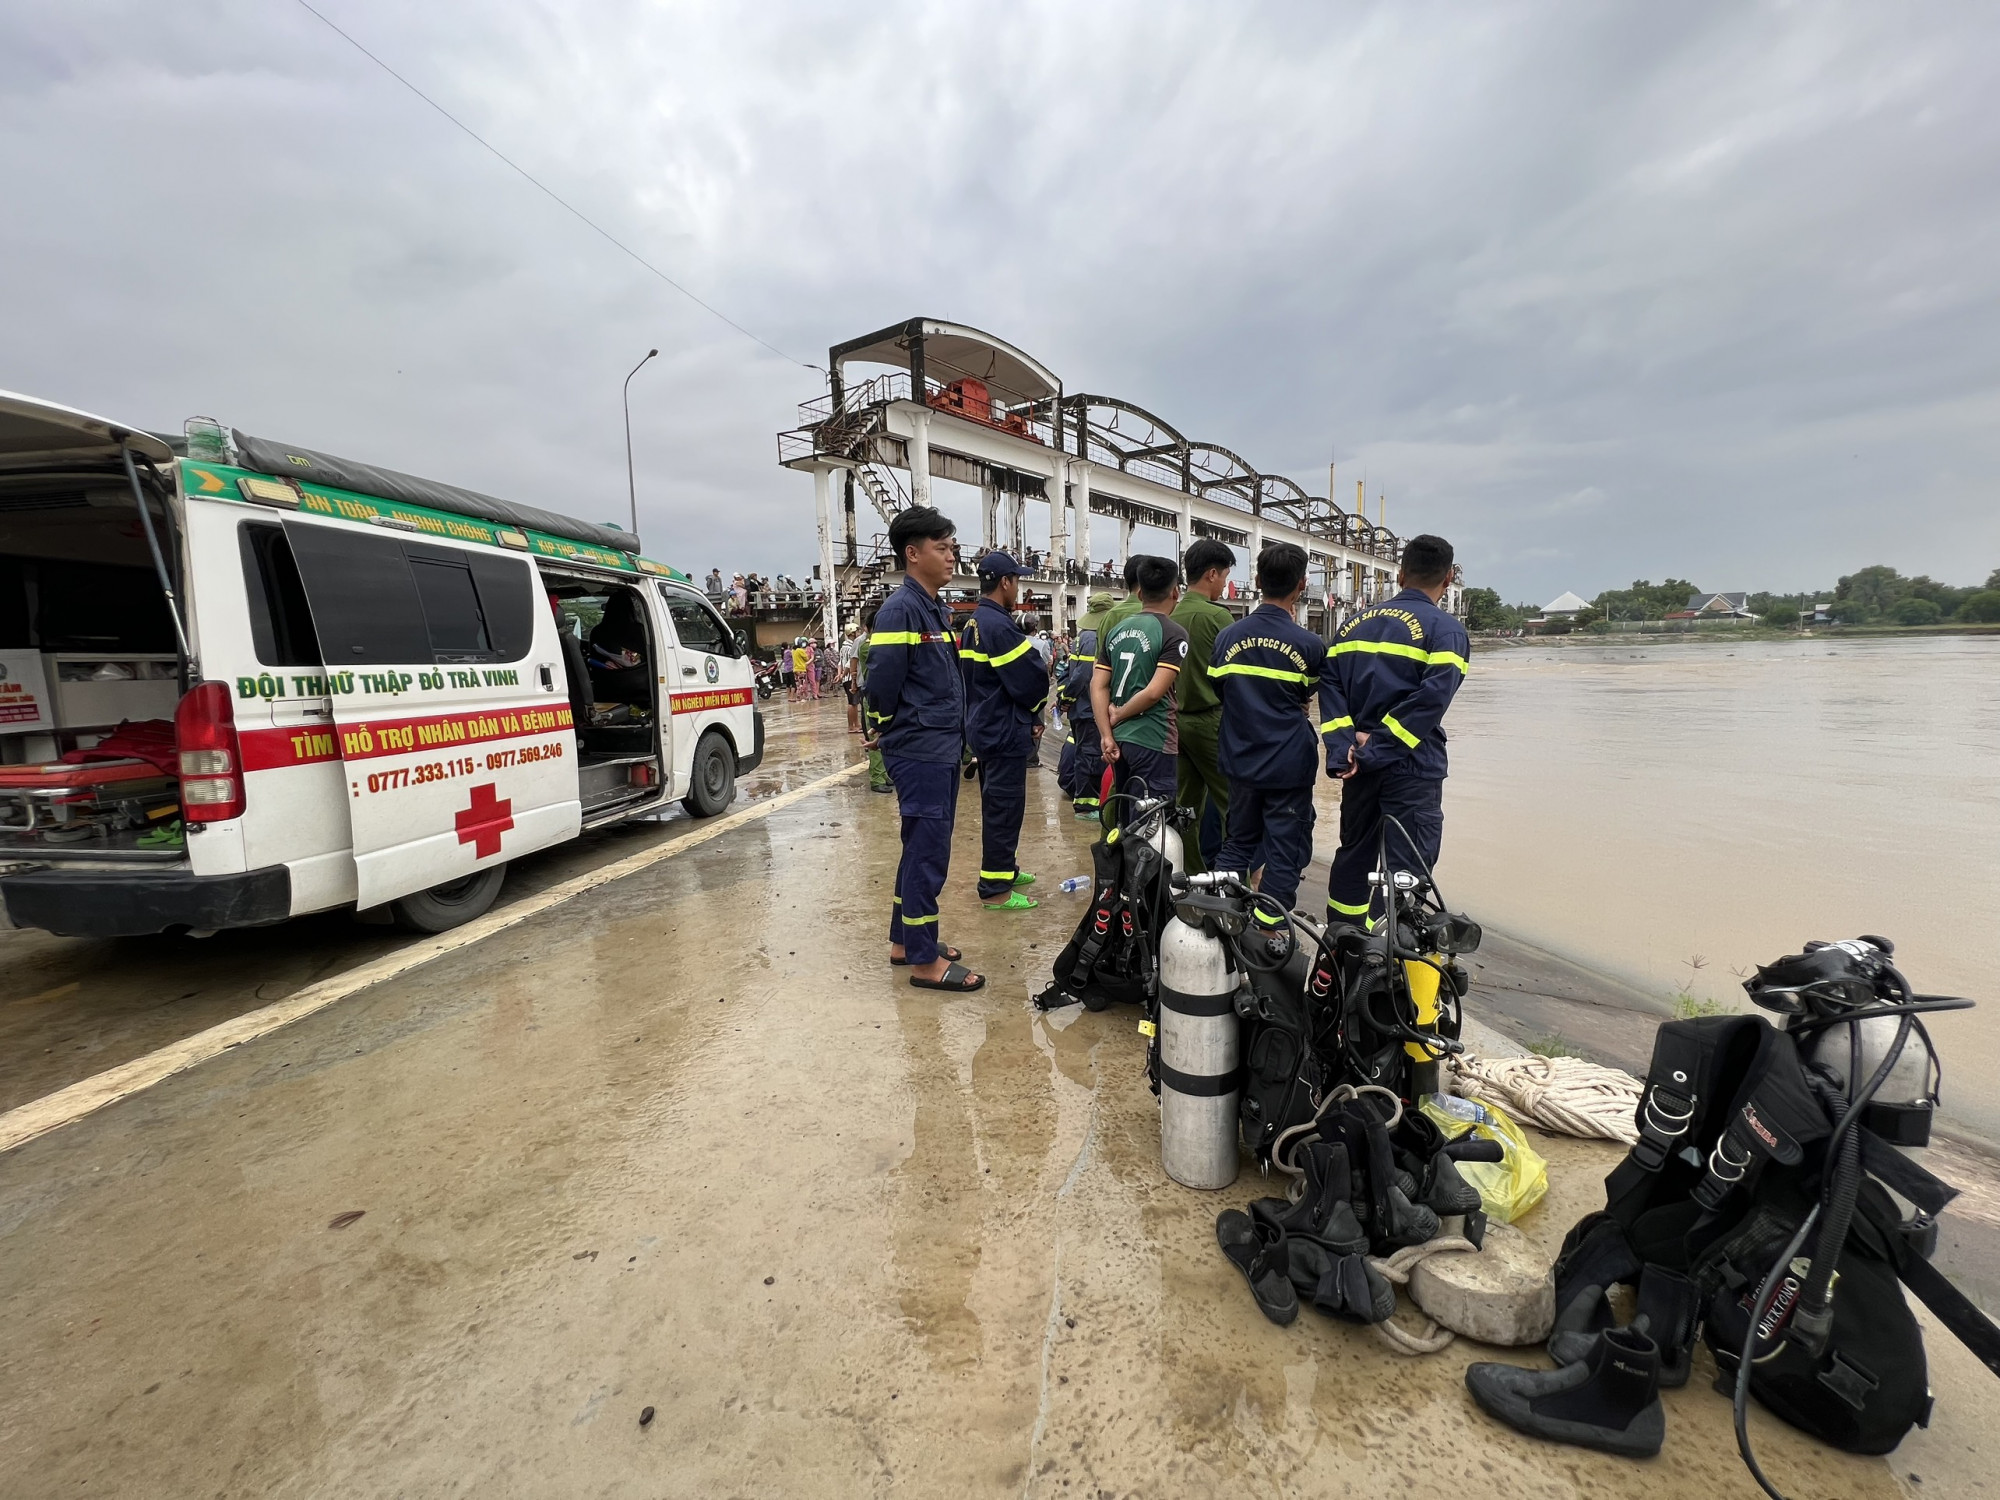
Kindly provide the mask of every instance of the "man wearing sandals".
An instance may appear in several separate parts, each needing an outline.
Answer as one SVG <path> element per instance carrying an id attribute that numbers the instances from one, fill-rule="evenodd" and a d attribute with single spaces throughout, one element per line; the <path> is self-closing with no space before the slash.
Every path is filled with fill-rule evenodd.
<path id="1" fill-rule="evenodd" d="M 880 606 L 872 629 L 864 690 L 867 725 L 877 738 L 900 805 L 902 850 L 893 896 L 890 928 L 891 964 L 910 967 L 912 986 L 960 992 L 979 990 L 986 980 L 956 961 L 963 955 L 938 941 L 938 899 L 947 876 L 964 742 L 965 697 L 950 609 L 938 595 L 956 573 L 955 524 L 931 507 L 912 507 L 897 514 L 888 531 L 891 550 L 905 570 L 905 580 Z"/>

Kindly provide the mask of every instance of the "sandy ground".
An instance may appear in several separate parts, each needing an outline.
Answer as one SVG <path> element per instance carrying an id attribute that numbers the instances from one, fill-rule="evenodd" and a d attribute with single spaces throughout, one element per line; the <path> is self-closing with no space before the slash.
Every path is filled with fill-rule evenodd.
<path id="1" fill-rule="evenodd" d="M 1084 867 L 1089 834 L 1037 773 L 1022 854 L 1047 904 L 1028 915 L 981 912 L 967 877 L 977 864 L 977 790 L 964 798 L 945 931 L 993 981 L 971 998 L 914 991 L 885 962 L 886 893 L 896 851 L 894 805 L 854 779 L 309 1018 L 0 1158 L 0 1495 L 1369 1495 L 1458 1491 L 1477 1496 L 1752 1496 L 1706 1366 L 1668 1401 L 1668 1450 L 1643 1465 L 1527 1441 L 1482 1418 L 1461 1385 L 1472 1358 L 1538 1358 L 1465 1344 L 1413 1361 L 1307 1311 L 1289 1330 L 1265 1324 L 1211 1237 L 1214 1215 L 1265 1190 L 1254 1174 L 1216 1195 L 1174 1187 L 1158 1170 L 1156 1114 L 1130 1012 L 1085 1015 L 1055 1030 L 1026 1001 L 1081 907 L 1052 885 Z M 1796 1498 L 1988 1494 L 1986 1426 L 2000 1416 L 1991 1379 L 1948 1339 L 1932 1338 L 1938 1419 L 1887 1461 L 1832 1455 L 1761 1415 L 1751 1425 L 1767 1469 Z M 1547 1247 L 1592 1206 L 1615 1148 L 1547 1140 L 1555 1188 L 1520 1227 Z M 825 755 L 840 759 L 837 705 L 823 706 Z"/>

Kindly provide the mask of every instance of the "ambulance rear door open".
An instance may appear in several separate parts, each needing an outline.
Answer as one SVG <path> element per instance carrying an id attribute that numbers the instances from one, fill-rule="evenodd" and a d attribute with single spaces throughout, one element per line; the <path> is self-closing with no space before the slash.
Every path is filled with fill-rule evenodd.
<path id="1" fill-rule="evenodd" d="M 283 523 L 307 595 L 324 660 L 351 824 L 361 908 L 465 877 L 519 855 L 575 837 L 581 829 L 576 750 L 555 625 L 528 560 L 489 548 L 457 545 L 294 515 Z"/>

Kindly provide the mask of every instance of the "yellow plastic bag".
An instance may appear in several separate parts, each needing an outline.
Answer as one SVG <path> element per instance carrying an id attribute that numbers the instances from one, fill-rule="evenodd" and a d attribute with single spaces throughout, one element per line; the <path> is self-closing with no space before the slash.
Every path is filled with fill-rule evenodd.
<path id="1" fill-rule="evenodd" d="M 1459 1175 L 1479 1190 L 1488 1218 L 1511 1224 L 1547 1194 L 1547 1162 L 1532 1147 L 1519 1126 L 1503 1112 L 1488 1104 L 1451 1095 L 1433 1093 L 1422 1097 L 1419 1108 L 1452 1140 L 1471 1132 L 1501 1143 L 1505 1155 L 1499 1163 L 1459 1162 Z"/>

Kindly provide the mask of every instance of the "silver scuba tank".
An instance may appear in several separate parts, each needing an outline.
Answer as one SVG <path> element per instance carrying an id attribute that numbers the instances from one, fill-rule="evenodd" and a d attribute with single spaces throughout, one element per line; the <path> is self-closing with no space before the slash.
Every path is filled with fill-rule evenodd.
<path id="1" fill-rule="evenodd" d="M 1166 922 L 1159 948 L 1159 1065 L 1162 1167 L 1171 1178 L 1187 1187 L 1213 1190 L 1227 1187 L 1237 1178 L 1241 1027 L 1233 1005 L 1235 986 L 1223 940 L 1175 917 Z"/>
<path id="2" fill-rule="evenodd" d="M 1184 846 L 1180 833 L 1162 818 L 1158 829 L 1148 840 L 1162 855 L 1171 870 L 1184 871 Z"/>

